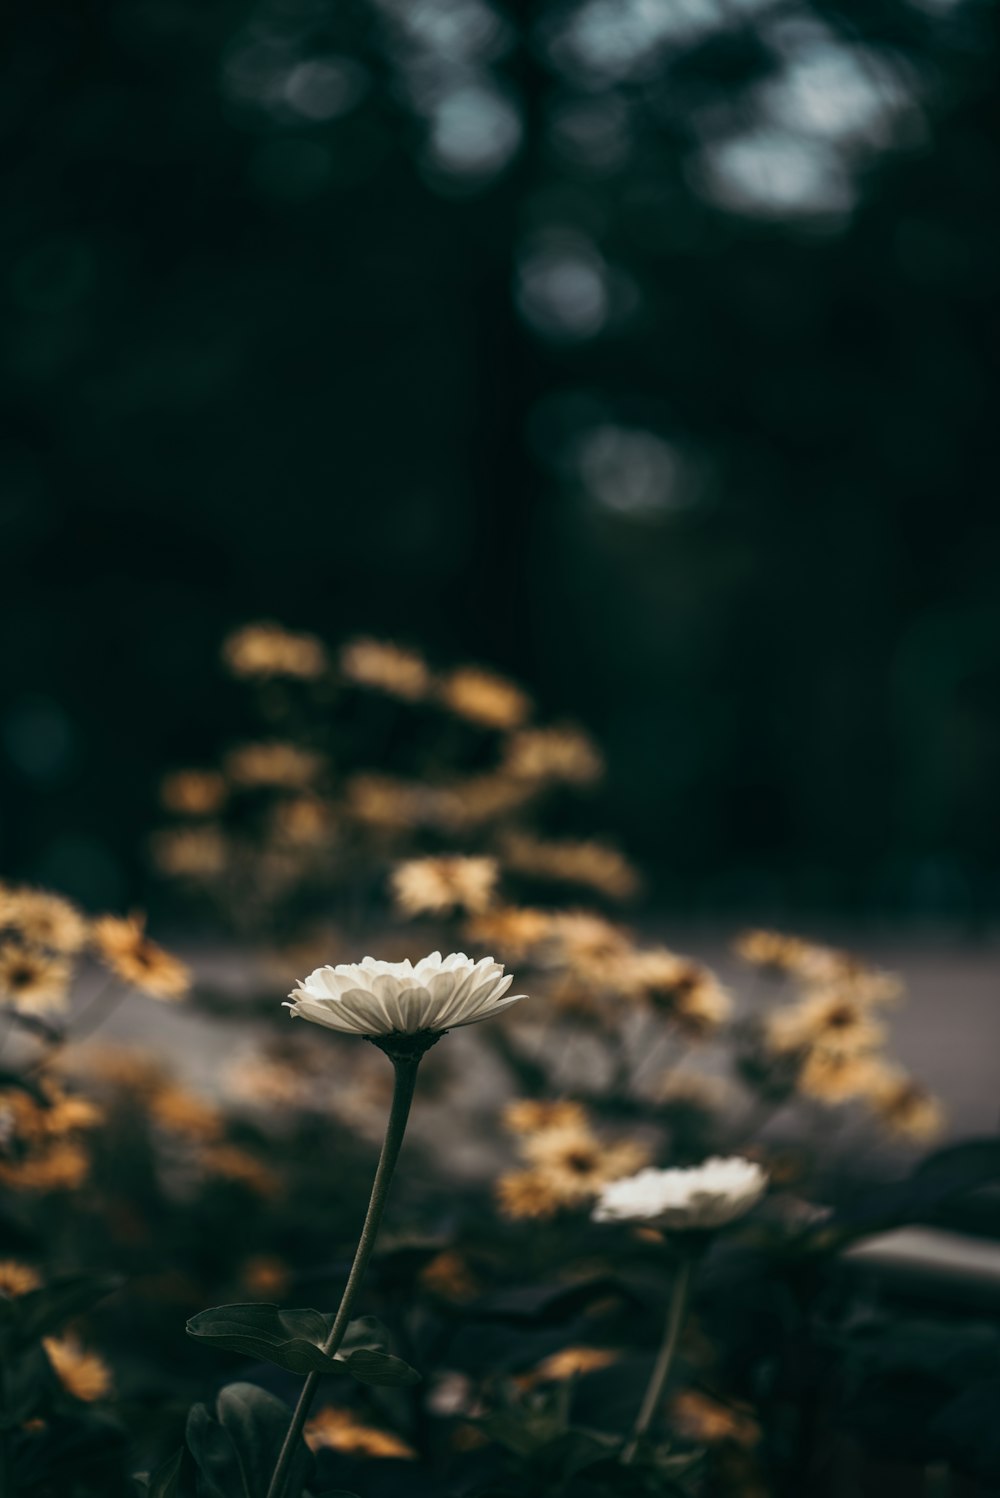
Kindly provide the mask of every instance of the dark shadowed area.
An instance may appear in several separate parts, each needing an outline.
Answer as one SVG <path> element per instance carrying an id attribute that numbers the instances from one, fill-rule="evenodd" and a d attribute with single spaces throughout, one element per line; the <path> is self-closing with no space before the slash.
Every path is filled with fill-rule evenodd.
<path id="1" fill-rule="evenodd" d="M 998 199 L 997 9 L 981 1 L 563 0 L 501 6 L 488 0 L 128 0 L 38 0 L 18 12 L 2 65 L 4 351 L 0 363 L 0 546 L 3 555 L 0 856 L 5 872 L 62 886 L 91 904 L 161 901 L 141 851 L 161 771 L 215 751 L 240 734 L 238 708 L 218 684 L 218 642 L 243 619 L 276 618 L 335 642 L 365 631 L 413 642 L 441 662 L 477 659 L 522 679 L 550 715 L 578 718 L 604 742 L 612 769 L 598 817 L 650 870 L 652 903 L 680 914 L 939 918 L 979 931 L 996 919 L 1000 724 L 1000 527 L 995 506 Z"/>

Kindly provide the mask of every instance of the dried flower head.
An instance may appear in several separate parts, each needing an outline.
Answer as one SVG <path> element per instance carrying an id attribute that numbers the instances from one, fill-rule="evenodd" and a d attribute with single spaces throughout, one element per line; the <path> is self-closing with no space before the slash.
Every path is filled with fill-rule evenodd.
<path id="1" fill-rule="evenodd" d="M 43 1193 L 78 1189 L 88 1177 L 90 1169 L 90 1157 L 80 1144 L 68 1140 L 55 1142 L 48 1146 L 43 1146 L 18 1160 L 0 1160 L 0 1183 L 13 1189 Z"/>
<path id="2" fill-rule="evenodd" d="M 582 1345 L 563 1348 L 547 1357 L 534 1367 L 529 1375 L 520 1381 L 523 1386 L 532 1387 L 542 1383 L 563 1382 L 613 1366 L 619 1359 L 620 1354 L 607 1348 Z"/>
<path id="3" fill-rule="evenodd" d="M 545 1220 L 555 1217 L 562 1203 L 549 1175 L 537 1169 L 523 1169 L 503 1174 L 496 1183 L 496 1192 L 499 1209 L 503 1215 L 512 1220 Z"/>
<path id="4" fill-rule="evenodd" d="M 310 634 L 296 634 L 273 622 L 264 621 L 248 624 L 230 634 L 223 643 L 222 656 L 225 665 L 234 676 L 241 678 L 271 679 L 281 677 L 304 680 L 315 680 L 323 676 L 327 669 L 326 653 L 320 641 Z"/>
<path id="5" fill-rule="evenodd" d="M 211 815 L 217 812 L 225 802 L 227 789 L 224 777 L 217 771 L 193 769 L 185 769 L 172 772 L 163 777 L 160 786 L 160 800 L 165 809 L 179 815 L 198 817 Z"/>
<path id="6" fill-rule="evenodd" d="M 805 998 L 795 1005 L 777 1010 L 768 1016 L 765 1025 L 766 1040 L 774 1050 L 793 1051 L 819 1045 L 832 1049 L 855 1053 L 875 1049 L 885 1040 L 885 1028 L 872 1018 L 867 1007 L 849 994 L 843 995 L 835 989 L 828 992 L 820 991 Z"/>
<path id="7" fill-rule="evenodd" d="M 270 829 L 275 842 L 293 849 L 329 849 L 337 838 L 337 821 L 335 808 L 328 802 L 312 794 L 303 794 L 280 800 L 270 811 Z"/>
<path id="8" fill-rule="evenodd" d="M 615 981 L 622 961 L 632 953 L 629 935 L 623 928 L 592 912 L 582 911 L 558 912 L 550 917 L 550 930 L 553 940 L 553 958 L 590 977 L 597 975 L 608 981 Z"/>
<path id="9" fill-rule="evenodd" d="M 225 835 L 217 826 L 193 826 L 161 829 L 151 835 L 149 844 L 152 860 L 156 868 L 167 877 L 200 881 L 212 881 L 224 872 L 229 861 L 230 846 Z"/>
<path id="10" fill-rule="evenodd" d="M 12 940 L 0 947 L 0 999 L 15 1006 L 21 1013 L 40 1014 L 61 1011 L 66 1007 L 71 970 L 66 958 L 39 950 Z"/>
<path id="11" fill-rule="evenodd" d="M 112 1376 L 108 1365 L 95 1353 L 86 1350 L 72 1337 L 47 1337 L 42 1339 L 44 1348 L 55 1373 L 66 1391 L 78 1400 L 88 1403 L 99 1401 L 110 1394 L 112 1386 Z"/>
<path id="12" fill-rule="evenodd" d="M 360 638 L 347 643 L 341 650 L 339 661 L 341 673 L 345 679 L 356 685 L 383 692 L 407 702 L 417 702 L 427 697 L 432 681 L 431 674 L 425 661 L 417 651 L 402 647 L 394 643 L 367 638 Z"/>
<path id="13" fill-rule="evenodd" d="M 580 1206 L 594 1197 L 605 1185 L 637 1170 L 649 1158 L 646 1149 L 633 1141 L 622 1141 L 609 1145 L 602 1142 L 586 1127 L 566 1127 L 536 1133 L 525 1138 L 522 1148 L 525 1159 L 550 1182 L 558 1206 L 570 1208 Z"/>
<path id="14" fill-rule="evenodd" d="M 508 960 L 514 961 L 522 959 L 539 947 L 552 932 L 552 918 L 549 912 L 537 908 L 504 906 L 477 915 L 469 921 L 465 929 L 469 940 L 473 944 L 491 947 Z"/>
<path id="15" fill-rule="evenodd" d="M 518 1099 L 507 1104 L 503 1111 L 503 1123 L 509 1131 L 519 1134 L 531 1134 L 547 1131 L 586 1128 L 588 1123 L 586 1111 L 582 1104 L 571 1100 L 544 1101 L 529 1099 Z"/>
<path id="16" fill-rule="evenodd" d="M 218 1108 L 179 1084 L 168 1083 L 157 1089 L 149 1100 L 149 1113 L 154 1122 L 165 1131 L 196 1142 L 213 1141 L 221 1137 L 223 1130 L 223 1116 Z"/>
<path id="17" fill-rule="evenodd" d="M 724 1403 L 696 1389 L 686 1389 L 677 1393 L 671 1403 L 671 1424 L 683 1438 L 709 1446 L 721 1443 L 731 1443 L 748 1449 L 758 1445 L 761 1437 L 760 1426 L 747 1410 Z"/>
<path id="18" fill-rule="evenodd" d="M 535 793 L 532 785 L 501 773 L 484 773 L 453 780 L 447 784 L 437 786 L 425 794 L 423 817 L 426 824 L 448 834 L 475 832 L 503 819 L 530 802 Z"/>
<path id="19" fill-rule="evenodd" d="M 345 1453 L 376 1458 L 390 1458 L 404 1460 L 416 1459 L 416 1451 L 394 1433 L 362 1423 L 351 1411 L 327 1406 L 317 1411 L 305 1428 L 305 1438 L 312 1451 L 328 1448 Z"/>
<path id="20" fill-rule="evenodd" d="M 41 1277 L 34 1268 L 19 1261 L 7 1259 L 0 1261 L 0 1295 L 13 1298 L 26 1294 L 40 1287 L 42 1282 Z"/>
<path id="21" fill-rule="evenodd" d="M 225 1144 L 214 1144 L 202 1151 L 200 1158 L 200 1164 L 207 1175 L 242 1186 L 252 1194 L 265 1199 L 279 1195 L 283 1185 L 277 1174 L 247 1150 L 235 1145 Z"/>
<path id="22" fill-rule="evenodd" d="M 495 860 L 487 857 L 440 856 L 409 860 L 396 866 L 391 875 L 390 884 L 397 908 L 405 917 L 425 914 L 442 915 L 457 910 L 473 913 L 484 911 L 492 902 L 499 874 Z"/>
<path id="23" fill-rule="evenodd" d="M 737 954 L 752 965 L 794 978 L 806 986 L 834 986 L 842 993 L 868 1004 L 890 1003 L 901 995 L 904 986 L 896 975 L 880 971 L 853 954 L 798 937 L 767 930 L 751 930 L 741 934 L 734 945 Z"/>
<path id="24" fill-rule="evenodd" d="M 480 1283 L 463 1256 L 454 1250 L 445 1250 L 434 1257 L 420 1271 L 419 1280 L 425 1290 L 445 1300 L 460 1303 L 474 1299 L 480 1292 Z"/>
<path id="25" fill-rule="evenodd" d="M 73 954 L 82 948 L 87 938 L 87 922 L 71 902 L 58 895 L 32 888 L 0 886 L 0 930 L 14 931 L 28 945 L 64 954 Z"/>
<path id="26" fill-rule="evenodd" d="M 647 1168 L 624 1180 L 615 1181 L 603 1189 L 593 1215 L 597 1222 L 641 1222 L 672 1230 L 711 1230 L 725 1226 L 746 1214 L 756 1205 L 766 1190 L 767 1176 L 757 1163 L 740 1157 L 712 1157 L 698 1167 L 661 1170 Z"/>
<path id="27" fill-rule="evenodd" d="M 93 938 L 98 953 L 105 965 L 122 981 L 155 998 L 171 1000 L 182 997 L 190 988 L 191 976 L 187 966 L 150 939 L 145 932 L 145 918 L 139 914 L 126 918 L 106 916 L 94 922 Z"/>
<path id="28" fill-rule="evenodd" d="M 640 999 L 672 1022 L 681 1033 L 693 1040 L 703 1039 L 715 1032 L 731 1015 L 731 1002 L 728 995 L 711 972 L 699 964 L 663 948 L 634 952 L 625 965 L 621 981 L 625 991 Z"/>
<path id="29" fill-rule="evenodd" d="M 604 772 L 604 763 L 599 751 L 587 735 L 582 730 L 572 726 L 525 729 L 513 734 L 505 743 L 501 769 L 513 778 L 542 783 L 560 783 L 577 786 L 591 785 L 600 779 Z"/>
<path id="30" fill-rule="evenodd" d="M 229 779 L 236 785 L 245 788 L 307 788 L 317 781 L 325 766 L 324 757 L 319 753 L 289 742 L 275 740 L 240 745 L 229 751 L 225 757 L 224 766 Z"/>
<path id="31" fill-rule="evenodd" d="M 278 1256 L 261 1254 L 249 1257 L 242 1265 L 240 1276 L 241 1283 L 247 1292 L 253 1296 L 273 1301 L 279 1300 L 288 1293 L 292 1280 L 292 1273 L 288 1264 Z"/>
<path id="32" fill-rule="evenodd" d="M 512 872 L 536 879 L 588 886 L 609 899 L 619 901 L 631 898 L 639 888 L 639 875 L 621 852 L 611 846 L 595 841 L 546 841 L 525 833 L 511 833 L 502 840 L 501 853 L 504 864 Z"/>
<path id="33" fill-rule="evenodd" d="M 426 1032 L 440 1033 L 487 1019 L 525 996 L 507 994 L 513 980 L 490 956 L 475 962 L 463 953 L 454 953 L 444 958 L 436 951 L 414 965 L 408 960 L 399 963 L 379 961 L 368 956 L 360 963 L 318 968 L 292 991 L 288 1007 L 294 1015 L 342 1032 L 369 1037 Z"/>
<path id="34" fill-rule="evenodd" d="M 526 721 L 533 707 L 530 698 L 514 683 L 495 673 L 478 667 L 467 666 L 455 669 L 442 679 L 439 686 L 440 698 L 445 707 L 458 716 L 483 728 L 505 730 L 518 728 Z"/>
<path id="35" fill-rule="evenodd" d="M 420 825 L 425 820 L 428 795 L 426 788 L 391 776 L 366 771 L 351 777 L 346 784 L 346 806 L 349 814 L 357 821 L 370 828 L 390 832 L 403 831 Z"/>
<path id="36" fill-rule="evenodd" d="M 802 1063 L 797 1080 L 797 1090 L 804 1095 L 830 1105 L 838 1105 L 852 1099 L 870 1095 L 884 1069 L 884 1064 L 866 1052 L 837 1045 L 829 1046 L 819 1044 L 809 1051 Z"/>
<path id="37" fill-rule="evenodd" d="M 873 1080 L 868 1099 L 875 1115 L 891 1135 L 915 1142 L 926 1142 L 938 1136 L 944 1128 L 944 1111 L 938 1099 L 922 1084 L 900 1069 L 886 1066 Z"/>

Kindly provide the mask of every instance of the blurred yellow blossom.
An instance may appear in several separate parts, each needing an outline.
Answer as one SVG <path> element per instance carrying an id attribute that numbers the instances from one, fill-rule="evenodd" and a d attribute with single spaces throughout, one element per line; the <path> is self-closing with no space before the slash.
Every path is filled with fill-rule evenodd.
<path id="1" fill-rule="evenodd" d="M 24 946 L 18 941 L 9 941 L 0 948 L 0 1000 L 14 1005 L 21 1013 L 42 1014 L 62 1010 L 66 1007 L 71 970 L 67 958 Z"/>
<path id="2" fill-rule="evenodd" d="M 499 875 L 498 865 L 494 859 L 487 857 L 440 856 L 410 860 L 397 864 L 390 877 L 390 884 L 397 909 L 404 915 L 433 914 L 439 915 L 458 910 L 474 913 L 483 911 L 491 904 Z"/>
<path id="3" fill-rule="evenodd" d="M 339 660 L 341 675 L 354 684 L 377 690 L 411 703 L 419 701 L 428 695 L 431 684 L 431 674 L 425 661 L 417 651 L 402 647 L 395 643 L 368 638 L 359 638 L 345 644 L 341 650 Z"/>
<path id="4" fill-rule="evenodd" d="M 305 1440 L 313 1451 L 328 1448 L 346 1453 L 377 1458 L 415 1459 L 417 1453 L 405 1441 L 391 1432 L 363 1423 L 349 1410 L 327 1406 L 319 1409 L 305 1427 Z"/>
<path id="5" fill-rule="evenodd" d="M 453 670 L 442 679 L 439 688 L 441 702 L 454 714 L 481 727 L 501 730 L 517 728 L 526 720 L 532 710 L 532 703 L 526 693 L 512 682 L 496 673 L 479 667 L 465 666 Z"/>
<path id="6" fill-rule="evenodd" d="M 93 928 L 94 943 L 101 960 L 120 980 L 155 998 L 168 1000 L 181 998 L 190 988 L 191 975 L 186 965 L 150 939 L 145 932 L 145 918 L 139 914 L 126 918 L 106 916 L 95 921 Z"/>
<path id="7" fill-rule="evenodd" d="M 194 816 L 205 816 L 213 814 L 219 810 L 226 799 L 227 789 L 225 779 L 219 772 L 210 770 L 185 769 L 172 772 L 163 778 L 160 785 L 160 800 L 165 809 L 179 815 Z"/>
<path id="8" fill-rule="evenodd" d="M 230 634 L 223 643 L 222 652 L 223 661 L 233 675 L 238 677 L 264 679 L 280 677 L 314 680 L 322 676 L 328 667 L 323 644 L 311 634 L 295 634 L 276 622 L 263 621 L 248 624 Z"/>

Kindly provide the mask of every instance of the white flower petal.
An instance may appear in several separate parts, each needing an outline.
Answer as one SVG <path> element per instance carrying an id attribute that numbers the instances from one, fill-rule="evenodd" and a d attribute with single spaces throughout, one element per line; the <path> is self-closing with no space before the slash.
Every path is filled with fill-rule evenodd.
<path id="1" fill-rule="evenodd" d="M 447 1029 L 476 1023 L 509 1006 L 525 995 L 505 996 L 513 980 L 491 956 L 475 961 L 460 951 L 444 957 L 435 951 L 414 965 L 408 961 L 397 963 L 365 957 L 361 963 L 317 968 L 291 992 L 289 1005 L 292 1014 L 340 1031 L 375 1037 L 394 1033 L 441 1032 Z"/>

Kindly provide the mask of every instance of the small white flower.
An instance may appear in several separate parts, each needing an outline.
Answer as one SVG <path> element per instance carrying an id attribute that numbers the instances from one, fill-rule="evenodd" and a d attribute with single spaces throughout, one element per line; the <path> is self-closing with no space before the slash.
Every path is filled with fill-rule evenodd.
<path id="1" fill-rule="evenodd" d="M 749 1212 L 765 1192 L 767 1175 L 757 1164 L 742 1157 L 711 1157 L 697 1167 L 668 1169 L 647 1168 L 630 1177 L 613 1182 L 604 1188 L 593 1211 L 593 1220 L 603 1222 L 638 1221 L 671 1229 L 717 1229 Z"/>
<path id="2" fill-rule="evenodd" d="M 476 961 L 459 952 L 443 957 L 436 951 L 413 965 L 409 960 L 398 963 L 365 957 L 361 963 L 319 967 L 292 991 L 288 1006 L 294 1015 L 339 1031 L 368 1037 L 425 1032 L 439 1033 L 485 1020 L 526 995 L 506 995 L 513 980 L 491 956 Z"/>

